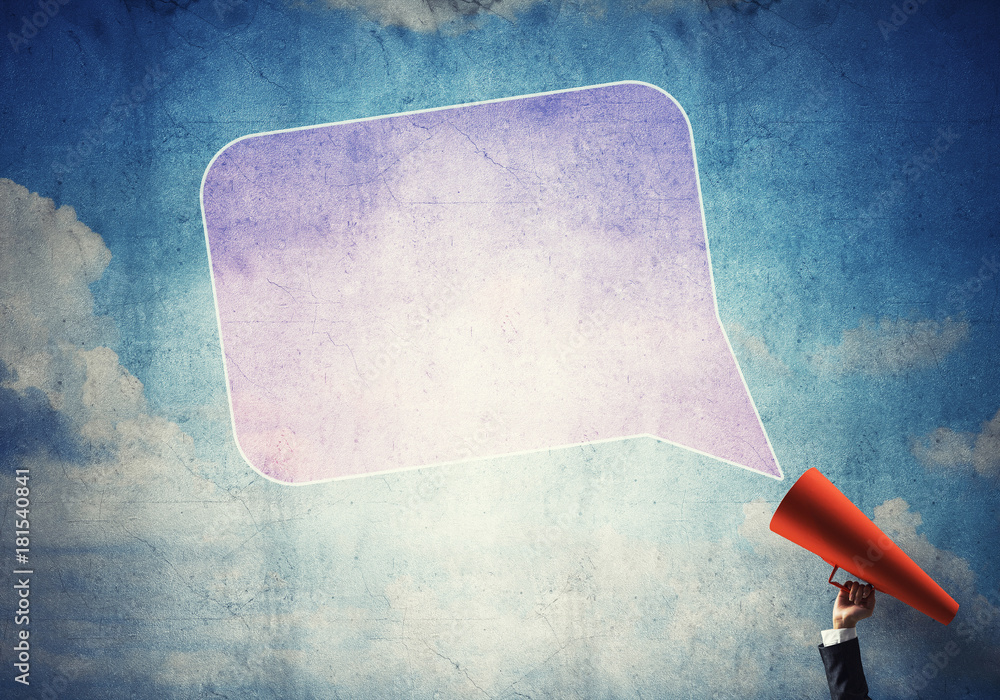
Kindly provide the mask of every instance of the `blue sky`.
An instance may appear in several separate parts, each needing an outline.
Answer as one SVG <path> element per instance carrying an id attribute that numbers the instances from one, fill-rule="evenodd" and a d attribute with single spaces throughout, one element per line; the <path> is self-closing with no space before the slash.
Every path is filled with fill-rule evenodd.
<path id="1" fill-rule="evenodd" d="M 30 463 L 40 498 L 37 661 L 38 678 L 71 677 L 74 697 L 202 696 L 208 689 L 235 697 L 544 697 L 560 690 L 570 697 L 767 697 L 824 692 L 816 644 L 832 598 L 821 561 L 767 534 L 766 521 L 792 478 L 817 465 L 963 603 L 957 622 L 945 629 L 887 599 L 861 633 L 870 682 L 878 697 L 917 697 L 915 674 L 950 639 L 964 649 L 923 693 L 991 698 L 996 666 L 1000 445 L 997 303 L 1000 296 L 997 98 L 999 9 L 993 3 L 930 0 L 897 17 L 892 2 L 643 3 L 620 0 L 497 3 L 491 11 L 456 15 L 449 4 L 361 2 L 68 2 L 22 43 L 16 38 L 39 5 L 11 0 L 2 13 L 0 155 L 3 202 L 0 456 L 6 472 Z M 665 89 L 684 107 L 693 127 L 720 313 L 787 480 L 776 483 L 652 441 L 629 441 L 297 489 L 263 482 L 233 448 L 199 202 L 200 180 L 212 156 L 230 140 L 252 133 L 608 82 L 640 79 Z M 956 628 L 966 611 L 984 616 L 968 640 Z"/>

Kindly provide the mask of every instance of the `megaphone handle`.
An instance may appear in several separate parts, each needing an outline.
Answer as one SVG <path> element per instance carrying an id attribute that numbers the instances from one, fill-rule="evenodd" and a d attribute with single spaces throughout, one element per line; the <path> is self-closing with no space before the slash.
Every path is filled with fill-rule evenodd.
<path id="1" fill-rule="evenodd" d="M 839 565 L 833 565 L 833 570 L 829 578 L 829 583 L 834 586 L 845 592 L 849 593 L 849 589 L 845 586 L 837 582 L 833 581 L 833 577 L 839 569 Z"/>

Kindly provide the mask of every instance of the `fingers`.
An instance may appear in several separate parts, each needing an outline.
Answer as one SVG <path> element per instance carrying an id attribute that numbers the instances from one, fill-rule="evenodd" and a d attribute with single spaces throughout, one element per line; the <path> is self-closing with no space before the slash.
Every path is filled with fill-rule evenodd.
<path id="1" fill-rule="evenodd" d="M 863 604 L 867 609 L 873 609 L 875 604 L 875 589 L 870 583 L 867 587 Z"/>
<path id="2" fill-rule="evenodd" d="M 867 607 L 874 603 L 874 587 L 870 584 L 863 585 L 856 581 L 849 581 L 845 583 L 846 596 L 851 604 Z"/>

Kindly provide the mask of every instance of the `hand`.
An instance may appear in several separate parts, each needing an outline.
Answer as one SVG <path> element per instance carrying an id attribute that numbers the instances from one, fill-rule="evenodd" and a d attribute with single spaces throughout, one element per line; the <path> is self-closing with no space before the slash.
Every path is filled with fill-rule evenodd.
<path id="1" fill-rule="evenodd" d="M 875 590 L 871 584 L 863 585 L 856 581 L 847 581 L 834 603 L 833 612 L 833 629 L 855 627 L 858 621 L 868 618 L 873 614 L 875 603 Z"/>

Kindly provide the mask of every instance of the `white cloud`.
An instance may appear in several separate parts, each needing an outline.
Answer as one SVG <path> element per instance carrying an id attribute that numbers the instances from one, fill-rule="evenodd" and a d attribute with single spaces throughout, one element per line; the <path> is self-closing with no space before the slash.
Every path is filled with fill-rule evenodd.
<path id="1" fill-rule="evenodd" d="M 775 374 L 788 375 L 792 372 L 785 362 L 773 354 L 764 340 L 748 332 L 740 322 L 726 324 L 727 335 L 733 343 L 747 350 L 758 364 L 765 370 Z"/>
<path id="2" fill-rule="evenodd" d="M 85 464 L 59 464 L 52 507 L 93 513 L 95 522 L 103 522 L 114 503 L 131 501 L 138 491 L 148 498 L 168 498 L 181 488 L 188 496 L 213 490 L 202 478 L 191 483 L 192 470 L 203 466 L 195 458 L 192 440 L 173 423 L 147 413 L 142 383 L 120 364 L 118 356 L 104 344 L 117 337 L 111 319 L 94 316 L 90 285 L 100 279 L 112 256 L 100 236 L 79 221 L 70 205 L 56 208 L 53 202 L 7 179 L 0 179 L 0 361 L 7 369 L 3 387 L 22 396 L 37 389 L 44 393 L 52 409 L 67 420 L 74 438 L 94 448 Z M 64 523 L 55 519 L 39 521 L 38 528 L 51 527 L 59 540 L 84 538 L 90 526 L 60 529 Z M 52 474 L 53 466 L 46 454 L 24 455 L 42 480 Z M 135 503 L 121 508 L 132 511 Z"/>
<path id="3" fill-rule="evenodd" d="M 925 466 L 931 468 L 962 468 L 971 467 L 984 476 L 1000 477 L 1000 410 L 991 420 L 983 423 L 980 432 L 959 432 L 946 427 L 941 427 L 924 436 L 912 437 L 910 441 L 911 453 Z"/>
<path id="4" fill-rule="evenodd" d="M 538 0 L 447 0 L 322 0 L 331 8 L 358 11 L 373 20 L 388 26 L 401 26 L 418 32 L 433 32 L 446 25 L 466 22 L 482 15 L 495 15 L 509 21 L 515 21 L 517 14 L 537 4 Z"/>
<path id="5" fill-rule="evenodd" d="M 543 4 L 544 0 L 321 0 L 326 6 L 336 9 L 356 11 L 385 26 L 399 26 L 420 32 L 433 32 L 449 27 L 469 28 L 481 16 L 497 16 L 509 22 L 515 22 L 520 14 L 539 4 Z M 692 6 L 708 8 L 735 7 L 748 0 L 629 0 L 628 5 L 634 10 L 652 12 L 673 11 L 679 7 Z M 600 18 L 606 13 L 608 0 L 561 0 L 560 7 L 581 12 L 591 17 Z"/>
<path id="6" fill-rule="evenodd" d="M 973 444 L 973 433 L 956 432 L 946 426 L 936 429 L 929 434 L 920 438 L 911 436 L 910 445 L 911 452 L 924 466 L 933 467 L 947 466 L 952 467 L 972 464 Z"/>
<path id="7" fill-rule="evenodd" d="M 65 396 L 69 386 L 79 386 L 82 369 L 76 365 L 77 353 L 113 340 L 113 327 L 107 320 L 93 316 L 93 299 L 88 286 L 100 278 L 111 257 L 101 238 L 78 220 L 72 207 L 64 206 L 56 209 L 52 200 L 42 197 L 7 179 L 0 179 L 0 299 L 0 358 L 12 374 L 4 383 L 5 387 L 20 391 L 32 386 L 42 390 L 54 405 L 62 407 L 64 400 L 81 397 Z"/>
<path id="8" fill-rule="evenodd" d="M 843 373 L 859 372 L 871 375 L 897 374 L 925 369 L 937 365 L 950 353 L 966 341 L 969 335 L 968 321 L 955 321 L 948 317 L 942 322 L 930 320 L 913 321 L 901 319 L 884 318 L 877 322 L 865 318 L 858 328 L 843 331 L 841 345 L 823 347 L 812 359 L 816 367 Z"/>
<path id="9" fill-rule="evenodd" d="M 874 509 L 873 522 L 932 577 L 955 597 L 967 598 L 975 593 L 975 575 L 971 569 L 968 562 L 950 551 L 942 550 L 933 545 L 924 534 L 918 534 L 917 529 L 922 523 L 922 517 L 919 512 L 911 511 L 908 502 L 900 497 L 886 501 Z"/>

